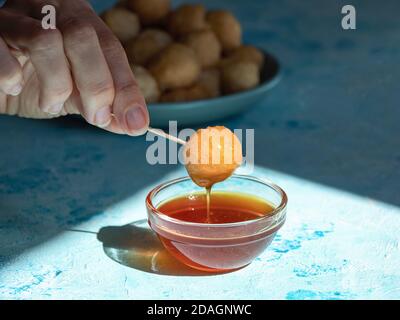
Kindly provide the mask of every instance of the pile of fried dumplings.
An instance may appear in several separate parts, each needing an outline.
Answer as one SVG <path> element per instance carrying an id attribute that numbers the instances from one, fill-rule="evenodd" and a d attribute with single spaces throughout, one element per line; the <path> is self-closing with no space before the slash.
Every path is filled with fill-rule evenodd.
<path id="1" fill-rule="evenodd" d="M 180 102 L 209 99 L 248 90 L 259 85 L 261 68 L 265 62 L 263 52 L 256 47 L 242 44 L 242 26 L 235 16 L 228 10 L 207 10 L 202 4 L 185 4 L 173 9 L 169 0 L 125 0 L 119 2 L 112 8 L 104 12 L 101 17 L 121 42 L 125 50 L 133 72 L 147 103 Z"/>

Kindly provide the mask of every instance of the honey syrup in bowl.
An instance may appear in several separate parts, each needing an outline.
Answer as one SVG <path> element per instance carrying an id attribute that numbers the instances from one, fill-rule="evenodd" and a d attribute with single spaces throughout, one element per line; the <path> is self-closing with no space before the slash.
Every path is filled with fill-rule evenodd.
<path id="1" fill-rule="evenodd" d="M 256 258 L 272 241 L 277 231 L 285 221 L 287 197 L 283 190 L 276 185 L 253 177 L 236 175 L 214 185 L 208 213 L 206 195 L 203 188 L 193 183 L 189 177 L 177 179 L 163 184 L 152 190 L 147 197 L 146 202 L 150 226 L 156 232 L 166 249 L 175 257 L 187 265 L 200 270 L 214 272 L 223 272 L 244 267 Z"/>

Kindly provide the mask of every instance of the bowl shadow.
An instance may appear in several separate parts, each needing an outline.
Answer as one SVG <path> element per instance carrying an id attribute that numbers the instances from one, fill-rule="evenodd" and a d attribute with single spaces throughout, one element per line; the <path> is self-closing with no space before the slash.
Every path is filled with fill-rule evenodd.
<path id="1" fill-rule="evenodd" d="M 163 246 L 156 235 L 150 228 L 146 219 L 142 219 L 126 225 L 120 226 L 108 226 L 101 228 L 97 234 L 97 238 L 103 245 L 103 249 L 106 255 L 111 259 L 125 266 L 149 273 L 173 276 L 210 276 L 224 274 L 220 272 L 216 273 L 200 271 L 189 267 L 175 259 Z M 234 271 L 228 271 L 227 273 Z"/>

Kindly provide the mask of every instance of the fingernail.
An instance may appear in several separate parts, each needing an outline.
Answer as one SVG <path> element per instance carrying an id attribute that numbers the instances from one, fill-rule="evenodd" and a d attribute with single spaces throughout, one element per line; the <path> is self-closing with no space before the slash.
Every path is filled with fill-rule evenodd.
<path id="1" fill-rule="evenodd" d="M 62 109 L 64 104 L 62 103 L 57 103 L 59 104 L 55 104 L 45 109 L 46 112 L 50 114 L 54 114 L 52 115 L 58 114 L 60 113 Z"/>
<path id="2" fill-rule="evenodd" d="M 111 108 L 108 106 L 104 107 L 103 107 L 98 110 L 95 115 L 95 124 L 100 127 L 105 127 L 109 125 L 111 121 Z"/>
<path id="3" fill-rule="evenodd" d="M 17 84 L 6 92 L 8 95 L 17 96 L 21 93 L 22 89 L 23 88 L 21 84 Z"/>
<path id="4" fill-rule="evenodd" d="M 144 112 L 140 106 L 134 106 L 136 107 L 129 108 L 126 112 L 125 116 L 127 125 L 130 131 L 139 131 L 141 130 L 147 125 L 146 116 Z"/>

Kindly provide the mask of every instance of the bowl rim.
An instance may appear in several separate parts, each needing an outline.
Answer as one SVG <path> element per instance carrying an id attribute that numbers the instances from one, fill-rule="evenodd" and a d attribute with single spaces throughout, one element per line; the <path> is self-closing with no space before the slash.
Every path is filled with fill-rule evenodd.
<path id="1" fill-rule="evenodd" d="M 272 189 L 281 196 L 281 200 L 278 206 L 269 214 L 259 218 L 244 221 L 229 223 L 209 223 L 211 224 L 184 221 L 176 219 L 164 214 L 155 207 L 152 202 L 152 199 L 159 191 L 172 185 L 184 181 L 192 180 L 189 176 L 186 176 L 170 180 L 160 184 L 151 190 L 146 197 L 145 202 L 148 209 L 150 209 L 153 214 L 161 219 L 171 223 L 193 227 L 220 228 L 237 227 L 261 222 L 271 220 L 281 213 L 285 211 L 288 202 L 288 198 L 286 193 L 283 189 L 273 182 L 264 178 L 259 178 L 249 175 L 234 174 L 230 178 L 235 178 L 244 179 L 263 184 L 263 185 Z M 273 228 L 277 225 L 271 225 L 270 228 Z"/>
<path id="2" fill-rule="evenodd" d="M 262 81 L 259 85 L 255 87 L 241 92 L 233 93 L 212 98 L 195 100 L 193 101 L 169 102 L 163 102 L 149 103 L 148 108 L 154 109 L 167 107 L 175 109 L 176 111 L 186 109 L 190 106 L 192 107 L 202 105 L 206 102 L 228 102 L 232 99 L 242 99 L 255 94 L 263 92 L 268 90 L 272 88 L 279 83 L 282 77 L 282 67 L 278 59 L 267 51 L 261 48 L 257 48 L 264 53 L 265 60 L 272 62 L 274 68 L 274 72 L 267 78 Z"/>

